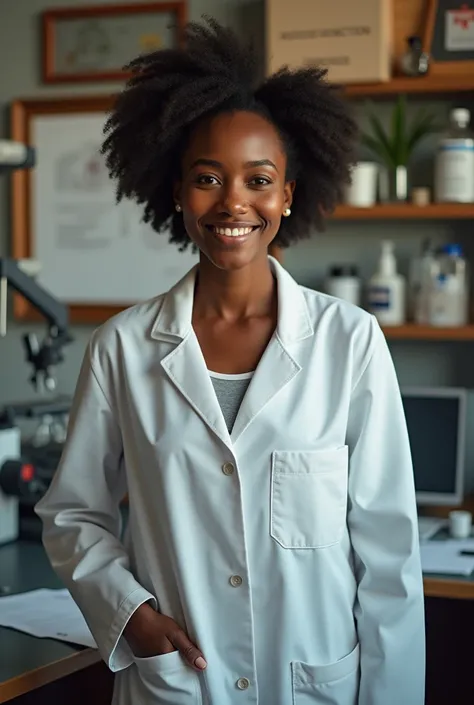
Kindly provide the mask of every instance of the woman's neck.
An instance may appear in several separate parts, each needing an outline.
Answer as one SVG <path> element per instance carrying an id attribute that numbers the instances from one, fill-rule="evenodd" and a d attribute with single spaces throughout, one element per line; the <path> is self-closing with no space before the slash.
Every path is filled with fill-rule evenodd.
<path id="1" fill-rule="evenodd" d="M 248 266 L 233 271 L 221 270 L 216 267 L 206 258 L 202 257 L 200 262 L 194 301 L 194 316 L 198 318 L 221 318 L 230 322 L 252 317 L 261 317 L 273 315 L 276 307 L 277 294 L 276 289 L 276 283 L 267 257 L 258 260 Z"/>

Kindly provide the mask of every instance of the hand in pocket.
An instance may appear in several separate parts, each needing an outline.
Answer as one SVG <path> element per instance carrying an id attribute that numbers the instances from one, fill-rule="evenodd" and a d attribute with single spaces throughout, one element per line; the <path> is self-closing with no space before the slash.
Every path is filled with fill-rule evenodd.
<path id="1" fill-rule="evenodd" d="M 185 633 L 174 620 L 169 617 L 157 613 L 150 605 L 145 603 L 134 612 L 124 630 L 124 635 L 135 656 L 139 658 L 148 658 L 173 652 L 179 651 L 187 663 L 197 671 L 205 670 L 207 664 L 201 652 L 189 639 Z"/>

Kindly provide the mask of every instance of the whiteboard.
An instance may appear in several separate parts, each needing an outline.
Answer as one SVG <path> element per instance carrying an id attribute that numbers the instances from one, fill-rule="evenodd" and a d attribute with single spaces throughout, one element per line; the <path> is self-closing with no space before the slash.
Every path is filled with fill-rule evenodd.
<path id="1" fill-rule="evenodd" d="M 125 305 L 152 297 L 167 290 L 197 262 L 198 256 L 190 251 L 181 253 L 177 246 L 169 243 L 167 233 L 157 233 L 141 221 L 143 210 L 130 200 L 116 205 L 114 182 L 109 178 L 104 159 L 99 150 L 103 140 L 104 112 L 82 114 L 36 115 L 31 124 L 31 141 L 37 149 L 37 165 L 31 172 L 32 255 L 39 260 L 42 268 L 37 280 L 63 302 L 88 305 L 108 304 Z"/>

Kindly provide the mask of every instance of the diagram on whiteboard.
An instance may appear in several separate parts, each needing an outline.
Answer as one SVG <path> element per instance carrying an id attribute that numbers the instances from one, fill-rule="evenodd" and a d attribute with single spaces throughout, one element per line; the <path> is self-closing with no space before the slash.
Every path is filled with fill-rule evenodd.
<path id="1" fill-rule="evenodd" d="M 143 221 L 143 207 L 129 201 L 116 203 L 115 184 L 109 177 L 100 148 L 104 118 L 103 114 L 68 115 L 40 116 L 35 122 L 35 142 L 38 152 L 38 162 L 33 174 L 34 193 L 33 206 L 35 225 L 35 255 L 42 263 L 41 282 L 62 300 L 78 303 L 99 303 L 128 304 L 154 296 L 167 290 L 197 262 L 197 256 L 190 252 L 180 253 L 176 246 L 168 244 L 168 233 L 157 233 Z"/>
<path id="2" fill-rule="evenodd" d="M 59 192 L 64 191 L 96 192 L 100 190 L 109 189 L 109 177 L 104 160 L 100 152 L 100 144 L 95 142 L 85 142 L 76 149 L 67 150 L 57 158 L 54 164 L 56 187 Z"/>

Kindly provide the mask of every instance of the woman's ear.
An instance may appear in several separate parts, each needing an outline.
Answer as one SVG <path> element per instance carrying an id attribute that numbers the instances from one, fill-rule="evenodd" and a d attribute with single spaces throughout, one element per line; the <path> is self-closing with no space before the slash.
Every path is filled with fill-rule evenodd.
<path id="1" fill-rule="evenodd" d="M 285 183 L 284 190 L 284 204 L 285 208 L 290 208 L 292 204 L 293 200 L 293 195 L 296 185 L 296 181 L 292 180 Z"/>

